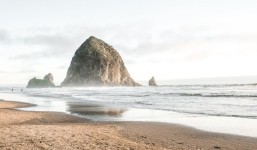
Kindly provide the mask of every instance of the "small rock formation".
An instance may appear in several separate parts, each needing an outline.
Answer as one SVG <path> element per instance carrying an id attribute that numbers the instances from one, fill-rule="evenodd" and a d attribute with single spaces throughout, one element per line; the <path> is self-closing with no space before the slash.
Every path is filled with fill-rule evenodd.
<path id="1" fill-rule="evenodd" d="M 149 86 L 157 86 L 156 82 L 154 77 L 152 77 L 149 81 L 149 83 L 148 81 Z"/>
<path id="2" fill-rule="evenodd" d="M 33 79 L 29 80 L 27 87 L 28 88 L 42 88 L 51 87 L 55 87 L 55 84 L 53 82 L 53 77 L 51 73 L 50 73 L 46 75 L 45 74 L 44 79 L 37 79 L 35 76 Z"/>
<path id="3" fill-rule="evenodd" d="M 114 48 L 103 41 L 92 36 L 91 36 L 78 48 L 73 57 L 69 66 L 66 77 L 60 86 L 99 86 L 103 85 L 110 86 L 138 86 L 139 84 L 134 81 L 130 76 L 129 72 L 128 72 L 120 55 Z"/>
<path id="4" fill-rule="evenodd" d="M 48 81 L 50 84 L 54 85 L 53 80 L 53 75 L 50 73 L 44 76 L 44 80 Z"/>

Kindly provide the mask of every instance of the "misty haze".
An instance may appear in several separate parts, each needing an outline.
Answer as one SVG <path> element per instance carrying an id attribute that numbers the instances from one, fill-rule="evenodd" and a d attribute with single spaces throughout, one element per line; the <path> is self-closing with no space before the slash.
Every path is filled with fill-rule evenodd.
<path id="1" fill-rule="evenodd" d="M 164 0 L 160 1 L 154 0 L 113 0 L 103 1 L 75 0 L 22 0 L 1 0 L 0 5 L 0 60 L 0 149 L 17 149 L 21 150 L 36 149 L 139 149 L 197 149 L 257 149 L 257 69 L 254 68 L 257 63 L 257 0 Z"/>

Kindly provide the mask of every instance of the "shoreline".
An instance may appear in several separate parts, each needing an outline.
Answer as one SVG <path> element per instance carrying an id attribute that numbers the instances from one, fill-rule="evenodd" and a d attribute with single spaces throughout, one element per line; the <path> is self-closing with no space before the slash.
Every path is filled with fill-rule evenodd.
<path id="1" fill-rule="evenodd" d="M 33 106 L 32 104 L 10 101 L 6 101 L 0 100 L 0 140 L 0 149 L 6 149 L 10 148 L 19 149 L 64 149 L 62 148 L 72 149 L 76 148 L 81 149 L 151 149 L 257 149 L 257 138 L 227 134 L 210 132 L 199 130 L 194 128 L 176 124 L 148 122 L 95 122 L 79 117 L 67 114 L 56 112 L 33 112 L 14 109 L 17 108 Z"/>
<path id="2" fill-rule="evenodd" d="M 173 96 L 166 97 L 166 94 L 163 95 L 161 91 L 165 90 L 165 93 L 173 92 L 174 93 L 181 93 L 176 91 L 177 86 L 173 88 L 155 89 L 148 88 L 138 89 L 129 89 L 116 87 L 114 88 L 99 88 L 91 87 L 89 88 L 71 88 L 59 90 L 50 88 L 40 89 L 28 89 L 24 90 L 24 93 L 16 92 L 12 92 L 4 88 L 0 94 L 0 98 L 4 99 L 17 100 L 23 102 L 35 104 L 35 107 L 22 108 L 19 110 L 32 111 L 41 111 L 62 112 L 90 119 L 94 121 L 134 121 L 157 122 L 176 124 L 184 125 L 209 132 L 231 134 L 244 136 L 257 137 L 257 132 L 256 128 L 257 124 L 257 119 L 245 117 L 251 115 L 255 116 L 255 104 L 257 104 L 254 100 L 247 98 L 251 103 L 245 103 L 244 97 L 238 101 L 235 99 L 217 98 L 212 99 L 202 97 L 198 98 L 192 97 L 175 96 L 175 101 L 171 100 Z M 192 87 L 180 88 L 181 92 L 189 93 Z M 210 89 L 200 93 L 210 92 L 211 93 L 219 89 Z M 234 117 L 232 116 L 240 113 L 243 117 Z M 152 94 L 157 96 L 152 100 Z M 238 106 L 245 104 L 245 107 L 240 107 Z M 238 93 L 244 92 L 238 89 Z M 182 105 L 186 102 L 185 106 Z M 222 94 L 230 93 L 226 92 Z"/>

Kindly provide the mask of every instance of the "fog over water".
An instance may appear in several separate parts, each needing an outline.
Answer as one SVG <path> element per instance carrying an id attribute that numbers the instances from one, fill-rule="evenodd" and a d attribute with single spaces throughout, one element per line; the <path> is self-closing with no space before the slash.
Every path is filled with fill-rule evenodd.
<path id="1" fill-rule="evenodd" d="M 257 0 L 139 0 L 111 0 L 105 1 L 101 0 L 43 0 L 39 1 L 27 0 L 0 0 L 0 99 L 27 102 L 36 106 L 22 109 L 28 111 L 55 111 L 80 116 L 96 121 L 147 121 L 171 123 L 176 123 L 208 131 L 257 137 L 257 71 L 256 67 L 257 61 Z M 91 36 L 94 36 L 106 42 L 119 52 L 131 77 L 137 82 L 143 85 L 139 87 L 94 87 L 72 88 L 53 88 L 29 89 L 25 88 L 29 80 L 35 77 L 43 79 L 46 73 L 52 73 L 55 85 L 60 85 L 65 77 L 72 58 L 75 52 L 84 41 Z M 153 75 L 159 87 L 149 87 L 147 82 Z"/>

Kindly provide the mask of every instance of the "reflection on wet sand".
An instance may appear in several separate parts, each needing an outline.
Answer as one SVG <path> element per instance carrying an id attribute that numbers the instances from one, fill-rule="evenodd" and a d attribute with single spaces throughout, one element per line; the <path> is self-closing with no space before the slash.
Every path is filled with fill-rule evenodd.
<path id="1" fill-rule="evenodd" d="M 67 107 L 68 105 L 67 111 L 68 111 L 73 114 L 86 115 L 102 115 L 115 116 L 119 116 L 126 111 L 126 109 L 120 108 L 111 107 L 99 105 L 91 104 L 72 103 L 68 103 Z"/>

